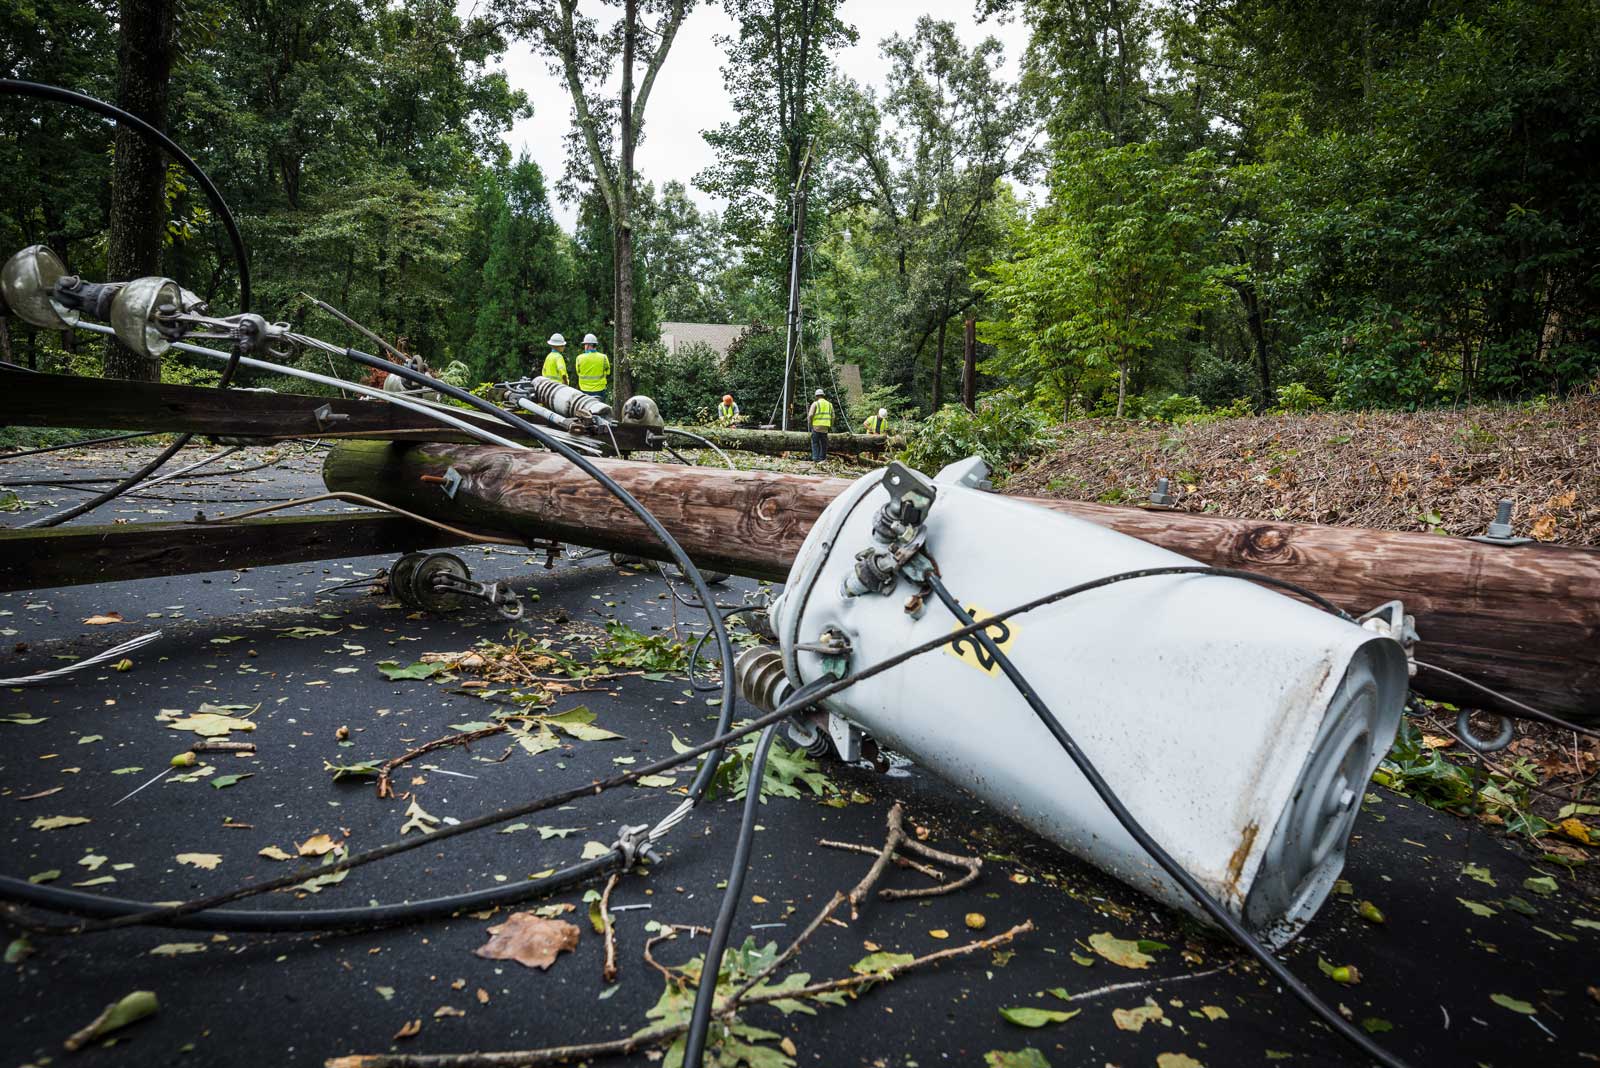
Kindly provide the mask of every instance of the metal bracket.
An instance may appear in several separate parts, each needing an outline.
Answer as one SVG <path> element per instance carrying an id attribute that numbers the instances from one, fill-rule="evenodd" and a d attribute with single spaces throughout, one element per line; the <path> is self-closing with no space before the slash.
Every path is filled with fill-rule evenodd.
<path id="1" fill-rule="evenodd" d="M 1414 677 L 1417 671 L 1414 659 L 1414 651 L 1419 638 L 1414 617 L 1405 613 L 1403 602 L 1395 598 L 1361 615 L 1356 622 L 1365 629 L 1393 640 L 1400 645 L 1407 659 L 1408 673 Z"/>
<path id="2" fill-rule="evenodd" d="M 313 416 L 319 429 L 326 431 L 331 429 L 336 424 L 343 421 L 347 421 L 350 417 L 348 413 L 336 413 L 331 404 L 325 404 L 314 410 Z"/>
<path id="3" fill-rule="evenodd" d="M 851 722 L 832 712 L 828 713 L 828 733 L 839 756 L 845 763 L 854 763 L 862 759 L 862 746 L 863 732 Z"/>
<path id="4" fill-rule="evenodd" d="M 650 826 L 646 824 L 622 825 L 618 838 L 612 847 L 621 853 L 624 868 L 632 867 L 640 857 L 659 863 L 660 858 L 655 852 L 649 837 Z"/>
<path id="5" fill-rule="evenodd" d="M 1149 505 L 1155 508 L 1170 508 L 1174 506 L 1176 500 L 1170 490 L 1170 480 L 1166 477 L 1158 477 L 1155 489 L 1149 497 Z"/>
<path id="6" fill-rule="evenodd" d="M 443 489 L 447 497 L 453 500 L 463 480 L 463 475 L 452 465 L 447 470 L 443 478 Z"/>

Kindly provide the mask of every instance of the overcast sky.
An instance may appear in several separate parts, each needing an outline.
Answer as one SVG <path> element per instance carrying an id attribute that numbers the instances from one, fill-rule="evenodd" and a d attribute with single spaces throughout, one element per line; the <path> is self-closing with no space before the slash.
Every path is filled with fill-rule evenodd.
<path id="1" fill-rule="evenodd" d="M 694 176 L 712 161 L 712 153 L 700 133 L 734 117 L 724 94 L 721 73 L 725 53 L 713 38 L 733 31 L 733 24 L 719 5 L 700 3 L 684 21 L 646 106 L 646 137 L 637 154 L 635 163 L 641 175 L 659 185 L 670 180 L 682 180 L 702 206 L 721 207 L 711 198 L 693 187 Z M 997 36 L 1005 47 L 1007 77 L 1015 77 L 1017 59 L 1026 43 L 1026 29 L 1019 23 L 975 22 L 973 0 L 843 0 L 841 17 L 859 31 L 859 44 L 835 56 L 839 69 L 855 80 L 880 87 L 885 84 L 885 66 L 878 45 L 887 35 L 910 33 L 918 16 L 924 13 L 954 22 L 962 39 L 969 47 L 986 35 Z M 550 72 L 547 62 L 524 43 L 514 43 L 503 62 L 512 86 L 526 92 L 535 109 L 532 117 L 518 123 L 505 137 L 515 153 L 525 151 L 540 165 L 552 186 L 564 170 L 564 136 L 570 125 L 570 104 L 563 80 Z M 561 225 L 571 231 L 577 214 L 574 206 L 554 204 Z M 463 0 L 463 10 L 475 5 Z"/>

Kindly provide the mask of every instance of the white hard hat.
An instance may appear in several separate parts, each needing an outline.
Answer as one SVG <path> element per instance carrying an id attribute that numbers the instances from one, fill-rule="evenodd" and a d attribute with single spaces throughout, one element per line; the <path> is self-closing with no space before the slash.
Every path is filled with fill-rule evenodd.
<path id="1" fill-rule="evenodd" d="M 558 332 L 551 335 L 547 343 L 549 346 L 564 346 L 566 341 L 562 334 Z"/>
<path id="2" fill-rule="evenodd" d="M 594 344 L 598 346 L 599 342 L 595 334 L 591 333 L 587 333 L 584 337 L 582 343 L 585 344 Z"/>
<path id="3" fill-rule="evenodd" d="M 887 417 L 887 409 L 881 407 L 878 411 L 878 417 Z"/>
<path id="4" fill-rule="evenodd" d="M 824 391 L 820 388 L 815 390 L 815 397 L 824 397 Z"/>

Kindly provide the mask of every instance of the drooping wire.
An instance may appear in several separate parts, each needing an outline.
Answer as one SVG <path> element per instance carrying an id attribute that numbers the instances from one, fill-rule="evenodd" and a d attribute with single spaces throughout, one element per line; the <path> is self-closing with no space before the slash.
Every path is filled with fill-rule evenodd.
<path id="1" fill-rule="evenodd" d="M 141 118 L 119 107 L 93 97 L 55 86 L 13 79 L 0 79 L 0 95 L 16 95 L 62 103 L 85 109 L 133 128 L 168 152 L 201 186 L 212 208 L 226 228 L 239 275 L 241 312 L 250 311 L 251 290 L 247 250 L 235 218 L 220 191 L 201 167 L 169 136 Z M 109 489 L 68 509 L 20 525 L 20 529 L 54 527 L 93 510 L 127 492 L 159 469 L 191 440 L 193 434 L 185 433 L 138 471 Z M 218 389 L 227 389 L 237 369 L 240 352 L 236 347 L 217 384 Z"/>

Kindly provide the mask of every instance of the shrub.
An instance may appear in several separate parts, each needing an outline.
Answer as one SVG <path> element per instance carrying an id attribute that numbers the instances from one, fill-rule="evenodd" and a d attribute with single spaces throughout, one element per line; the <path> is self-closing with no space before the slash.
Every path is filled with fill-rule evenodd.
<path id="1" fill-rule="evenodd" d="M 1027 455 L 1044 447 L 1050 440 L 1048 419 L 1014 394 L 1005 393 L 982 398 L 974 413 L 957 404 L 948 404 L 910 431 L 906 448 L 899 458 L 908 465 L 930 474 L 949 464 L 975 454 L 981 456 L 997 477 Z"/>

